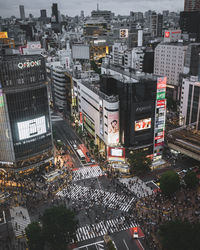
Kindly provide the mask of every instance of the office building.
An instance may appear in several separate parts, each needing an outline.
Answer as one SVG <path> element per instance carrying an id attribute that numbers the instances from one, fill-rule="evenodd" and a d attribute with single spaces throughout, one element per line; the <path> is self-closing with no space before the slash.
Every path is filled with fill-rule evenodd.
<path id="1" fill-rule="evenodd" d="M 38 167 L 48 163 L 53 160 L 53 154 L 52 133 L 50 116 L 49 111 L 49 105 L 46 81 L 46 75 L 45 62 L 43 56 L 23 56 L 9 56 L 1 57 L 0 64 L 0 129 L 0 139 L 1 143 L 0 148 L 0 167 L 8 170 L 21 171 Z"/>
<path id="2" fill-rule="evenodd" d="M 128 150 L 135 150 L 140 149 L 145 150 L 152 159 L 157 160 L 161 158 L 164 140 L 165 121 L 166 99 L 165 101 L 166 83 L 166 77 L 158 77 L 153 75 L 128 71 L 124 71 L 122 68 L 114 66 L 105 61 L 102 65 L 102 70 L 101 91 L 109 96 L 114 95 L 119 95 L 120 133 L 120 141 L 122 146 Z"/>
<path id="3" fill-rule="evenodd" d="M 99 18 L 100 17 L 104 18 L 107 23 L 110 23 L 112 19 L 112 12 L 107 10 L 93 10 L 91 13 L 91 17 L 95 18 Z"/>
<path id="4" fill-rule="evenodd" d="M 57 3 L 53 3 L 52 6 L 52 22 L 55 23 L 59 23 L 59 17 L 58 8 L 58 4 Z"/>
<path id="5" fill-rule="evenodd" d="M 184 5 L 184 11 L 189 11 L 187 12 L 196 11 L 200 11 L 200 0 L 185 0 Z"/>
<path id="6" fill-rule="evenodd" d="M 198 79 L 198 77 L 193 76 L 189 76 L 184 78 L 183 77 L 181 94 L 180 111 L 180 120 L 179 118 L 180 125 L 185 125 L 194 124 L 194 127 L 198 130 L 200 130 L 200 83 Z"/>
<path id="7" fill-rule="evenodd" d="M 152 12 L 150 18 L 150 28 L 151 36 L 154 37 L 160 37 L 162 36 L 163 20 L 163 15 L 159 14 L 155 13 L 157 12 Z"/>
<path id="8" fill-rule="evenodd" d="M 19 7 L 20 13 L 20 19 L 25 20 L 25 14 L 24 5 L 20 5 Z"/>
<path id="9" fill-rule="evenodd" d="M 185 56 L 184 71 L 183 73 L 189 75 L 194 76 L 198 76 L 199 81 L 200 79 L 200 43 L 192 43 L 190 44 L 189 44 L 187 49 L 186 52 Z"/>
<path id="10" fill-rule="evenodd" d="M 44 9 L 40 10 L 41 17 L 40 15 L 41 19 L 46 19 L 47 18 L 47 14 L 46 9 Z"/>
<path id="11" fill-rule="evenodd" d="M 183 11 L 185 12 L 180 12 L 180 21 L 179 21 L 181 32 L 189 35 L 189 38 L 195 39 L 197 41 L 195 42 L 200 42 L 200 11 Z"/>
<path id="12" fill-rule="evenodd" d="M 176 100 L 178 92 L 179 82 L 179 76 L 182 72 L 183 74 L 184 64 L 185 54 L 187 49 L 187 45 L 186 45 L 182 42 L 177 42 L 173 43 L 159 43 L 155 49 L 154 66 L 154 74 L 164 76 L 168 77 L 167 78 L 167 93 Z"/>

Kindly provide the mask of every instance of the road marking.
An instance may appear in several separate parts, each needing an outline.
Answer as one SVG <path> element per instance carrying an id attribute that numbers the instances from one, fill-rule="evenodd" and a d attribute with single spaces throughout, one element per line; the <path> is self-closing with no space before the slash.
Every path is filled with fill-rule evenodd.
<path id="1" fill-rule="evenodd" d="M 74 250 L 78 250 L 84 248 L 89 248 L 87 247 L 92 246 L 98 244 L 104 244 L 104 241 L 100 241 L 98 242 L 97 242 L 85 245 L 74 249 Z"/>
<path id="2" fill-rule="evenodd" d="M 129 250 L 128 246 L 125 240 L 125 238 L 123 241 L 127 249 L 128 250 Z"/>

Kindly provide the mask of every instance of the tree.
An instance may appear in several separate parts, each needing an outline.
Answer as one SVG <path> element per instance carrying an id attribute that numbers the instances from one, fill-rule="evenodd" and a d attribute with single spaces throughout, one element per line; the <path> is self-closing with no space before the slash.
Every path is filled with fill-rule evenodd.
<path id="1" fill-rule="evenodd" d="M 180 187 L 180 180 L 178 174 L 174 171 L 167 171 L 161 176 L 160 181 L 160 186 L 161 190 L 165 195 L 169 196 L 175 193 Z"/>
<path id="2" fill-rule="evenodd" d="M 196 188 L 198 184 L 198 179 L 195 172 L 190 171 L 188 172 L 187 173 L 184 178 L 185 183 L 188 188 Z"/>
<path id="3" fill-rule="evenodd" d="M 42 229 L 39 224 L 38 222 L 32 222 L 32 223 L 28 225 L 25 229 L 26 235 L 28 240 L 27 242 L 30 250 L 43 250 L 44 248 L 44 241 L 42 235 Z"/>
<path id="4" fill-rule="evenodd" d="M 127 160 L 130 166 L 130 172 L 131 174 L 142 175 L 147 173 L 150 172 L 151 160 L 148 158 L 146 153 L 142 151 L 134 151 L 133 153 L 129 153 L 128 158 Z"/>
<path id="5" fill-rule="evenodd" d="M 101 74 L 101 69 L 99 68 L 98 67 L 94 60 L 92 60 L 91 63 L 91 67 L 96 73 Z"/>
<path id="6" fill-rule="evenodd" d="M 186 250 L 190 249 L 194 250 L 198 250 L 200 245 L 200 236 L 199 238 L 200 232 L 200 223 L 190 223 L 187 221 L 176 220 L 174 221 L 166 222 L 166 223 L 160 226 L 159 234 L 161 238 L 162 249 L 173 250 Z"/>
<path id="7" fill-rule="evenodd" d="M 70 239 L 74 236 L 77 224 L 77 222 L 75 219 L 75 215 L 71 210 L 67 209 L 63 206 L 57 206 L 59 207 L 55 207 L 45 210 L 44 214 L 42 217 L 42 222 L 43 226 L 42 229 L 45 242 L 46 242 L 50 245 L 51 249 L 66 249 L 66 245 L 70 242 Z"/>

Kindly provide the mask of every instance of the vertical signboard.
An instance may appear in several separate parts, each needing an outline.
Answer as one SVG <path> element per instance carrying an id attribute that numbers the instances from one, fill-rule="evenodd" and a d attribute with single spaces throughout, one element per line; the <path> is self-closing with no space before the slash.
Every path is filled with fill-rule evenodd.
<path id="1" fill-rule="evenodd" d="M 118 111 L 116 112 L 109 112 L 108 115 L 108 144 L 118 144 L 119 142 L 119 113 Z"/>
<path id="2" fill-rule="evenodd" d="M 165 126 L 166 106 L 166 100 L 165 98 L 166 94 L 166 90 L 167 78 L 165 77 L 159 77 L 157 81 L 157 98 L 155 108 L 155 121 L 154 140 L 154 160 L 160 159 L 162 154 L 160 153 L 164 145 L 164 138 Z"/>
<path id="3" fill-rule="evenodd" d="M 1 83 L 0 84 L 0 107 L 3 107 L 4 106 L 3 93 Z"/>

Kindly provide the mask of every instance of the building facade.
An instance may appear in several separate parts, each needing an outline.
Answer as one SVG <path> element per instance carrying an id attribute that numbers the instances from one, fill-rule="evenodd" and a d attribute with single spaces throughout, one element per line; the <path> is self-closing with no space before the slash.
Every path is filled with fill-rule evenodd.
<path id="1" fill-rule="evenodd" d="M 16 170 L 24 170 L 40 166 L 53 160 L 52 132 L 49 111 L 49 106 L 46 81 L 46 72 L 44 60 L 42 56 L 7 56 L 1 58 L 0 67 L 0 120 L 0 138 L 1 143 L 0 148 L 0 165 L 2 168 Z"/>
<path id="2" fill-rule="evenodd" d="M 183 74 L 184 64 L 185 54 L 187 49 L 187 45 L 185 45 L 182 43 L 162 43 L 157 46 L 155 50 L 154 65 L 154 74 L 164 76 L 168 77 L 167 78 L 167 85 L 168 89 L 167 90 L 169 95 L 173 96 L 174 99 L 178 98 L 177 97 L 179 82 L 179 76 L 182 72 Z"/>
<path id="3" fill-rule="evenodd" d="M 200 11 L 200 0 L 185 0 L 184 5 L 184 11 L 190 11 L 188 12 L 195 11 Z"/>
<path id="4" fill-rule="evenodd" d="M 183 78 L 182 83 L 181 97 L 180 106 L 180 116 L 179 121 L 180 125 L 185 125 L 194 124 L 194 125 L 198 131 L 200 128 L 200 82 L 199 82 L 197 77 L 193 76 L 189 76 L 191 77 L 187 77 Z"/>

